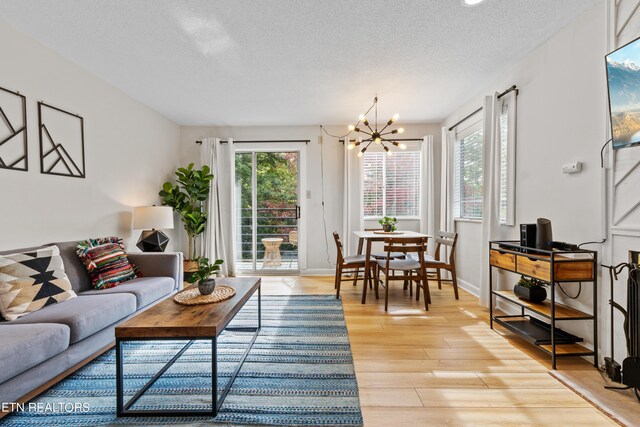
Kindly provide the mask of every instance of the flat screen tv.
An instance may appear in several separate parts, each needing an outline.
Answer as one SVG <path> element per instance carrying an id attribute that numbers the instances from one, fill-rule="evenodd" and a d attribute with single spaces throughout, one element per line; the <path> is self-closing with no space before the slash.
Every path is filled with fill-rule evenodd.
<path id="1" fill-rule="evenodd" d="M 640 144 L 640 37 L 616 50 L 606 56 L 606 63 L 612 135 L 614 149 L 629 147 Z"/>

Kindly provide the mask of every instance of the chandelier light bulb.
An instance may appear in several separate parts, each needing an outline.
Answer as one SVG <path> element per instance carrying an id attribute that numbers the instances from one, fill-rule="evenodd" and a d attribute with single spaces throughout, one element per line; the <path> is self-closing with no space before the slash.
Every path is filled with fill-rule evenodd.
<path id="1" fill-rule="evenodd" d="M 362 121 L 366 120 L 365 119 L 365 115 L 364 114 L 360 114 L 359 116 L 359 120 Z"/>
<path id="2" fill-rule="evenodd" d="M 387 154 L 388 156 L 392 156 L 393 152 L 389 150 L 387 150 Z"/>
<path id="3" fill-rule="evenodd" d="M 363 155 L 363 153 L 362 152 L 358 152 L 357 156 L 360 157 L 364 156 Z"/>
<path id="4" fill-rule="evenodd" d="M 381 138 L 380 137 L 376 137 L 374 140 L 375 143 L 379 144 L 381 142 Z"/>
<path id="5" fill-rule="evenodd" d="M 404 128 L 399 128 L 397 129 L 398 133 L 402 134 L 403 132 L 404 134 Z"/>
<path id="6" fill-rule="evenodd" d="M 349 149 L 347 150 L 351 150 L 354 149 L 356 145 L 354 143 L 350 143 L 347 148 Z"/>
<path id="7" fill-rule="evenodd" d="M 402 143 L 398 145 L 401 150 L 406 150 L 407 146 L 404 144 Z"/>
<path id="8" fill-rule="evenodd" d="M 349 131 L 354 131 L 356 129 L 354 125 L 349 125 L 348 128 Z"/>
<path id="9" fill-rule="evenodd" d="M 398 120 L 399 118 L 399 114 L 397 113 L 393 115 L 392 119 L 394 122 Z"/>

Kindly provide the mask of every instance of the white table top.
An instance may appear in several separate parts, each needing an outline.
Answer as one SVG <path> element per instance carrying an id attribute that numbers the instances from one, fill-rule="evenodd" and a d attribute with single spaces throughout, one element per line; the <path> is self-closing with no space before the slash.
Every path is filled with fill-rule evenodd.
<path id="1" fill-rule="evenodd" d="M 355 231 L 354 233 L 357 238 L 366 239 L 373 239 L 371 238 L 382 239 L 388 237 L 420 237 L 431 238 L 432 236 L 418 232 L 410 231 L 397 230 L 400 234 L 395 233 L 393 234 L 384 234 L 376 233 L 372 231 Z"/>

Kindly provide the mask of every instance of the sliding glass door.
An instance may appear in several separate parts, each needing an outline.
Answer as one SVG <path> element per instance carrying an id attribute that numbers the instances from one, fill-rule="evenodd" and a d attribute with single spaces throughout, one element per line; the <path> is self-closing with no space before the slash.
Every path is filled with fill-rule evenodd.
<path id="1" fill-rule="evenodd" d="M 236 206 L 235 213 L 236 235 L 236 270 L 240 272 L 258 272 L 295 273 L 299 272 L 298 228 L 300 215 L 299 198 L 299 152 L 295 151 L 268 152 L 264 151 L 235 151 L 235 194 Z"/>

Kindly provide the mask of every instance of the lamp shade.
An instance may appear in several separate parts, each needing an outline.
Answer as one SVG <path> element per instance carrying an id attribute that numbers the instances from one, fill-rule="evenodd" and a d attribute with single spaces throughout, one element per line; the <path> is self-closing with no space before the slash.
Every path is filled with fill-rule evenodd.
<path id="1" fill-rule="evenodd" d="M 165 229 L 174 229 L 173 212 L 173 208 L 166 206 L 146 206 L 144 207 L 135 207 L 133 214 L 133 229 L 138 230 Z"/>

